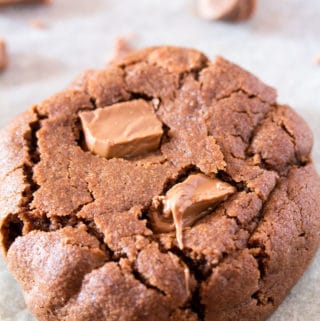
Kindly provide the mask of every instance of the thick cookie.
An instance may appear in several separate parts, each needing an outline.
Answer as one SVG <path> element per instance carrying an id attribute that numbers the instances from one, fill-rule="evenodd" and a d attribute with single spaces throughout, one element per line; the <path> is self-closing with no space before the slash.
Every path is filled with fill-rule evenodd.
<path id="1" fill-rule="evenodd" d="M 306 123 L 289 107 L 276 103 L 276 92 L 249 73 L 220 57 L 211 62 L 201 53 L 194 50 L 169 47 L 159 47 L 138 51 L 111 63 L 106 69 L 86 72 L 65 91 L 52 97 L 21 115 L 0 133 L 1 242 L 10 269 L 23 288 L 28 308 L 41 321 L 131 321 L 135 320 L 156 321 L 256 321 L 265 320 L 278 306 L 308 266 L 318 246 L 320 226 L 320 181 L 311 162 L 312 135 Z"/>

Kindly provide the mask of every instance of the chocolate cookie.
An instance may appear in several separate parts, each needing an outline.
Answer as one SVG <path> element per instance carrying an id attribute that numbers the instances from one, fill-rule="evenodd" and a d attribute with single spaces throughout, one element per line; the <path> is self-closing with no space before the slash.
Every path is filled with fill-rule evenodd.
<path id="1" fill-rule="evenodd" d="M 86 72 L 66 90 L 33 107 L 15 119 L 0 135 L 1 219 L 1 240 L 9 268 L 22 286 L 29 309 L 39 320 L 48 321 L 130 321 L 135 320 L 158 321 L 254 321 L 265 320 L 278 306 L 308 266 L 318 246 L 320 225 L 320 181 L 311 161 L 312 135 L 306 123 L 289 107 L 276 103 L 276 91 L 265 85 L 254 76 L 220 57 L 211 62 L 199 51 L 169 47 L 158 47 L 139 51 L 112 62 L 106 69 Z"/>

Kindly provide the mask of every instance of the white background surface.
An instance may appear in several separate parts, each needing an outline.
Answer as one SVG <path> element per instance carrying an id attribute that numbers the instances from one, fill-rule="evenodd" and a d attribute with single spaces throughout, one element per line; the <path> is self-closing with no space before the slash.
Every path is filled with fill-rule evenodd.
<path id="1" fill-rule="evenodd" d="M 13 116 L 50 95 L 62 89 L 83 69 L 102 67 L 111 55 L 115 37 L 135 32 L 138 36 L 136 43 L 137 47 L 161 44 L 168 44 L 192 47 L 202 50 L 210 57 L 220 54 L 250 70 L 267 83 L 278 89 L 280 102 L 289 104 L 302 114 L 314 131 L 315 139 L 314 155 L 318 171 L 320 167 L 320 67 L 314 64 L 313 59 L 320 51 L 320 0 L 260 0 L 256 15 L 250 22 L 239 24 L 214 23 L 203 21 L 196 15 L 192 0 L 54 0 L 53 6 L 45 6 L 10 8 L 0 10 L 0 37 L 4 37 L 8 42 L 10 58 L 10 68 L 0 76 L 0 127 L 4 126 Z M 320 251 L 310 268 L 285 302 L 272 317 L 270 321 L 320 321 Z M 28 321 L 32 319 L 25 310 L 22 296 L 0 258 L 0 321 Z M 41 19 L 48 27 L 38 30 L 30 26 L 33 19 Z"/>

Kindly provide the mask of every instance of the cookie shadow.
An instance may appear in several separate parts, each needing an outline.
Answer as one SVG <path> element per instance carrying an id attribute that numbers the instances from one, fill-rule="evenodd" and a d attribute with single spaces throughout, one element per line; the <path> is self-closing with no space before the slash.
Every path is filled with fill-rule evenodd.
<path id="1" fill-rule="evenodd" d="M 65 72 L 65 66 L 61 62 L 48 57 L 41 56 L 36 54 L 14 53 L 10 55 L 10 60 L 8 69 L 0 75 L 0 87 L 2 88 L 14 86 L 24 85 L 50 79 L 62 74 Z"/>
<path id="2" fill-rule="evenodd" d="M 315 39 L 319 39 L 320 21 L 319 17 L 320 15 L 320 2 L 310 1 L 289 1 L 269 0 L 265 0 L 258 3 L 257 11 L 255 16 L 251 22 L 251 27 L 253 32 L 265 34 L 270 34 L 274 33 L 279 34 L 288 38 L 300 38 L 302 42 L 305 37 L 311 37 Z"/>

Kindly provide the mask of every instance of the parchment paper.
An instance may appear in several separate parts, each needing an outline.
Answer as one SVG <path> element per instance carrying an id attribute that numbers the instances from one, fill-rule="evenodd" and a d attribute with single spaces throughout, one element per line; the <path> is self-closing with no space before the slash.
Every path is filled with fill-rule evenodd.
<path id="1" fill-rule="evenodd" d="M 218 53 L 248 69 L 257 75 L 267 83 L 278 89 L 280 102 L 289 104 L 303 115 L 313 129 L 315 138 L 314 157 L 318 171 L 320 166 L 320 67 L 314 64 L 313 59 L 320 51 L 320 0 L 260 0 L 257 14 L 250 22 L 239 24 L 214 23 L 203 21 L 195 14 L 194 3 L 190 0 L 54 0 L 53 5 L 12 8 L 0 10 L 0 37 L 5 37 L 8 42 L 10 58 L 10 68 L 0 76 L 0 127 L 4 126 L 15 115 L 52 94 L 62 89 L 83 69 L 102 67 L 112 52 L 114 40 L 117 36 L 136 33 L 138 37 L 136 43 L 137 47 L 166 44 L 194 47 L 203 51 L 212 58 Z M 312 265 L 284 303 L 269 321 L 320 321 L 320 251 Z M 7 271 L 4 262 L 0 260 L 0 321 L 29 321 L 33 320 L 26 310 L 22 295 L 18 286 Z M 43 29 L 33 29 L 30 22 L 40 18 L 47 26 Z"/>

